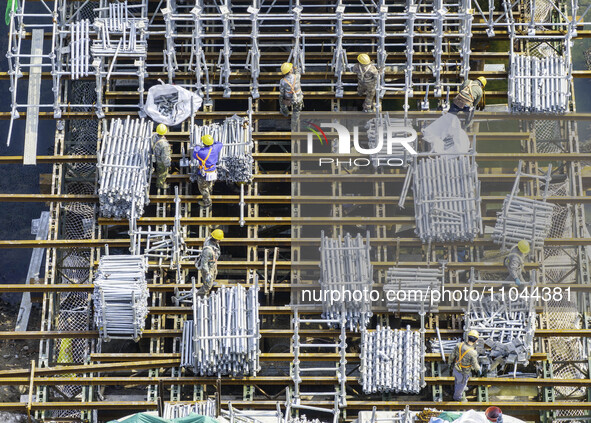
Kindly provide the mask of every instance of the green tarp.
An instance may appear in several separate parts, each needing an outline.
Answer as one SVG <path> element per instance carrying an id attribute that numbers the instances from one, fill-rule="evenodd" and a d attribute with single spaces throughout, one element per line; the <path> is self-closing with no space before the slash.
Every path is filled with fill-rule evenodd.
<path id="1" fill-rule="evenodd" d="M 146 413 L 138 413 L 129 416 L 121 420 L 113 420 L 107 423 L 218 423 L 217 420 L 211 417 L 200 415 L 193 413 L 185 417 L 170 420 Z"/>

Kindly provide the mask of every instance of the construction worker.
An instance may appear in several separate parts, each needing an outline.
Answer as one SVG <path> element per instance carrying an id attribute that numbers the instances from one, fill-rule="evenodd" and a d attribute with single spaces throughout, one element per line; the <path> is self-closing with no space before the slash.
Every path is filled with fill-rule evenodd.
<path id="1" fill-rule="evenodd" d="M 503 423 L 502 411 L 499 407 L 491 406 L 486 409 L 485 414 L 486 417 L 488 421 L 495 423 Z"/>
<path id="2" fill-rule="evenodd" d="M 220 229 L 215 229 L 205 241 L 201 253 L 197 258 L 195 262 L 195 267 L 201 272 L 202 280 L 202 285 L 196 294 L 200 295 L 207 295 L 211 289 L 217 277 L 217 264 L 220 254 L 220 250 L 219 241 L 224 240 L 224 232 Z"/>
<path id="3" fill-rule="evenodd" d="M 156 166 L 156 174 L 157 180 L 156 184 L 157 188 L 162 189 L 167 188 L 166 181 L 171 163 L 171 147 L 165 136 L 167 134 L 168 130 L 167 126 L 163 124 L 159 124 L 156 129 L 156 131 L 159 136 L 158 140 L 153 144 L 153 155 Z"/>
<path id="4" fill-rule="evenodd" d="M 474 109 L 480 102 L 483 96 L 483 92 L 487 82 L 486 78 L 481 76 L 474 80 L 465 81 L 461 86 L 458 95 L 453 99 L 449 109 L 449 113 L 456 114 L 461 111 L 467 113 L 465 124 L 468 125 L 471 121 L 474 113 Z"/>
<path id="5" fill-rule="evenodd" d="M 524 258 L 529 254 L 530 250 L 530 246 L 529 242 L 525 240 L 521 240 L 512 248 L 507 256 L 504 260 L 504 264 L 508 270 L 511 278 L 515 280 L 516 284 L 519 286 L 523 280 Z"/>
<path id="6" fill-rule="evenodd" d="M 199 190 L 202 196 L 202 200 L 198 202 L 199 205 L 206 208 L 210 207 L 212 203 L 211 198 L 211 194 L 214 184 L 217 179 L 217 166 L 223 145 L 220 141 L 214 142 L 213 138 L 210 134 L 206 134 L 201 137 L 203 145 L 202 147 L 198 146 L 194 147 L 193 158 L 199 162 L 199 171 L 197 181 Z"/>
<path id="7" fill-rule="evenodd" d="M 379 77 L 379 72 L 375 65 L 372 62 L 368 54 L 362 53 L 357 56 L 358 63 L 353 66 L 352 71 L 357 74 L 358 84 L 357 93 L 361 96 L 365 96 L 365 100 L 363 104 L 363 112 L 375 112 L 375 106 L 376 90 Z"/>
<path id="8" fill-rule="evenodd" d="M 299 72 L 293 68 L 293 63 L 286 62 L 281 65 L 281 72 L 284 76 L 280 82 L 280 92 L 279 96 L 280 110 L 281 114 L 285 116 L 289 116 L 289 109 L 290 105 L 292 114 L 291 119 L 291 128 L 292 132 L 297 131 L 299 124 L 300 113 L 303 109 L 303 94 L 301 89 L 300 76 Z"/>
<path id="9" fill-rule="evenodd" d="M 449 358 L 449 362 L 453 367 L 452 373 L 454 378 L 454 390 L 453 399 L 456 401 L 465 401 L 464 391 L 465 391 L 472 369 L 478 373 L 481 373 L 481 368 L 478 362 L 478 355 L 474 347 L 475 344 L 478 340 L 479 334 L 475 329 L 468 332 L 467 342 L 461 342 L 456 345 Z"/>

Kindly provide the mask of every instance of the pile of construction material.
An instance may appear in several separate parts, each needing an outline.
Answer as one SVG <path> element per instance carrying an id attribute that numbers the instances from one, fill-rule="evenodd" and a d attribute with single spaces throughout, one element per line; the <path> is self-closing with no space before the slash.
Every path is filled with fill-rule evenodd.
<path id="1" fill-rule="evenodd" d="M 242 183 L 249 183 L 253 177 L 253 168 L 254 160 L 252 154 L 253 145 L 251 133 L 248 124 L 247 120 L 234 114 L 231 118 L 226 118 L 222 124 L 215 123 L 210 125 L 205 125 L 201 126 L 195 125 L 191 133 L 191 154 L 195 147 L 202 147 L 201 137 L 207 134 L 212 135 L 214 142 L 220 142 L 223 144 L 217 168 L 218 180 L 229 182 Z M 191 181 L 196 181 L 199 170 L 199 162 L 193 158 L 191 161 Z"/>
<path id="2" fill-rule="evenodd" d="M 416 233 L 423 242 L 444 242 L 463 241 L 472 242 L 477 235 L 482 233 L 482 225 L 480 189 L 476 164 L 473 157 L 464 155 L 458 156 L 439 156 L 423 158 L 415 161 L 412 168 L 413 176 L 413 191 L 416 225 Z"/>
<path id="3" fill-rule="evenodd" d="M 425 354 L 423 337 L 419 331 L 411 330 L 409 325 L 405 330 L 401 330 L 378 326 L 375 331 L 362 331 L 360 380 L 363 390 L 366 394 L 393 392 L 418 393 L 424 385 L 424 354 Z"/>
<path id="4" fill-rule="evenodd" d="M 197 297 L 193 305 L 193 312 L 194 320 L 185 322 L 182 339 L 181 366 L 191 368 L 197 374 L 204 376 L 220 376 L 224 375 L 239 376 L 254 376 L 259 369 L 259 352 L 260 324 L 258 314 L 259 309 L 258 296 L 258 285 L 247 289 L 241 286 L 223 287 L 205 297 Z"/>
<path id="5" fill-rule="evenodd" d="M 163 418 L 169 420 L 185 417 L 192 413 L 216 418 L 217 410 L 216 401 L 212 399 L 208 399 L 203 401 L 188 403 L 178 402 L 180 403 L 170 402 L 164 402 Z"/>
<path id="6" fill-rule="evenodd" d="M 508 247 L 515 245 L 521 240 L 525 240 L 529 242 L 533 249 L 538 249 L 543 247 L 544 241 L 548 234 L 551 226 L 554 205 L 546 202 L 520 197 L 513 196 L 509 193 L 504 201 L 502 210 L 497 213 L 497 219 L 492 236 L 494 242 Z"/>
<path id="7" fill-rule="evenodd" d="M 433 292 L 437 291 L 440 295 L 443 289 L 444 273 L 441 268 L 400 268 L 392 267 L 387 271 L 384 289 L 385 294 L 388 301 L 387 306 L 389 311 L 400 313 L 424 313 L 437 312 L 440 296 L 437 295 L 433 296 Z"/>
<path id="8" fill-rule="evenodd" d="M 451 354 L 458 343 L 463 341 L 459 338 L 455 338 L 451 339 L 447 339 L 443 340 L 437 339 L 430 339 L 429 342 L 431 351 L 435 353 L 442 353 L 445 355 Z"/>
<path id="9" fill-rule="evenodd" d="M 408 145 L 416 150 L 416 132 L 411 128 L 405 125 L 404 119 L 398 119 L 390 118 L 389 113 L 383 113 L 374 118 L 368 120 L 365 126 L 369 143 L 369 148 L 373 149 L 381 145 L 381 150 L 371 155 L 373 165 L 376 167 L 380 164 L 387 163 L 391 159 L 399 159 L 406 163 L 411 157 L 409 151 L 400 143 L 388 143 L 388 133 L 395 134 L 399 137 L 408 139 Z"/>
<path id="10" fill-rule="evenodd" d="M 509 100 L 511 109 L 516 112 L 545 113 L 562 113 L 568 111 L 570 81 L 568 68 L 568 64 L 563 57 L 553 56 L 540 58 L 536 57 L 514 54 L 511 59 L 509 82 Z"/>
<path id="11" fill-rule="evenodd" d="M 366 327 L 372 315 L 371 308 L 371 303 L 368 298 L 353 298 L 353 293 L 364 292 L 370 293 L 373 283 L 373 268 L 370 255 L 369 233 L 367 233 L 365 241 L 360 234 L 353 238 L 350 234 L 334 239 L 326 237 L 323 230 L 321 236 L 320 258 L 321 278 L 319 282 L 321 287 L 323 304 L 323 318 L 341 321 L 344 313 L 345 320 L 350 330 L 358 330 Z M 338 296 L 330 294 L 338 291 Z"/>
<path id="12" fill-rule="evenodd" d="M 103 132 L 100 151 L 98 158 L 99 186 L 98 192 L 101 216 L 108 217 L 134 219 L 143 215 L 144 207 L 149 201 L 148 194 L 152 169 L 151 164 L 151 148 L 152 122 L 141 119 L 132 119 L 128 116 L 126 120 L 120 119 L 114 119 L 110 121 L 108 129 L 106 123 Z"/>
<path id="13" fill-rule="evenodd" d="M 240 410 L 234 407 L 231 402 L 227 402 L 228 410 L 222 409 L 220 411 L 220 416 L 230 423 L 285 423 L 279 404 L 280 403 L 276 403 L 276 410 L 256 410 L 250 409 L 244 410 Z"/>
<path id="14" fill-rule="evenodd" d="M 94 317 L 101 339 L 108 341 L 112 339 L 132 339 L 136 341 L 140 338 L 145 325 L 145 320 L 148 313 L 148 292 L 145 274 L 147 270 L 147 265 L 145 257 L 140 255 L 110 255 L 101 257 L 97 273 L 95 274 L 93 299 L 94 303 Z"/>
<path id="15" fill-rule="evenodd" d="M 527 365 L 533 351 L 533 344 L 536 316 L 533 300 L 533 296 L 529 299 L 520 298 L 515 290 L 517 298 L 508 300 L 506 294 L 504 299 L 499 295 L 483 295 L 481 301 L 470 301 L 465 316 L 465 331 L 476 330 L 480 333 L 480 342 L 477 346 L 477 350 L 481 356 L 481 363 L 490 367 L 493 363 L 495 366 L 509 364 L 516 366 L 518 364 Z M 513 282 L 503 282 L 508 285 Z"/>

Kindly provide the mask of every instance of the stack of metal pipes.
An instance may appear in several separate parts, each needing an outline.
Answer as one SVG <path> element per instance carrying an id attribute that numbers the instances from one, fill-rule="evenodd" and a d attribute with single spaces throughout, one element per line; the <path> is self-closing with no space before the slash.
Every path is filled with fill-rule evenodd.
<path id="1" fill-rule="evenodd" d="M 342 321 L 343 313 L 349 330 L 359 330 L 366 327 L 372 315 L 371 302 L 367 297 L 372 289 L 373 281 L 373 268 L 370 255 L 369 232 L 365 241 L 359 233 L 355 238 L 349 234 L 335 239 L 326 237 L 322 231 L 321 237 L 320 258 L 321 277 L 320 284 L 322 292 L 323 306 L 323 319 Z M 356 294 L 364 292 L 368 293 L 360 299 Z"/>
<path id="2" fill-rule="evenodd" d="M 424 368 L 423 359 L 425 352 L 420 332 L 412 330 L 407 326 L 406 330 L 401 330 L 378 326 L 375 331 L 362 331 L 360 380 L 363 390 L 366 394 L 392 392 L 418 393 L 424 385 Z"/>
<path id="3" fill-rule="evenodd" d="M 197 297 L 193 305 L 194 320 L 185 322 L 182 339 L 181 363 L 182 367 L 192 367 L 195 373 L 204 376 L 220 376 L 225 375 L 240 376 L 255 375 L 259 368 L 259 340 L 260 336 L 258 312 L 258 286 L 246 289 L 242 286 L 222 287 L 206 297 Z"/>
<path id="4" fill-rule="evenodd" d="M 509 78 L 509 100 L 513 111 L 520 112 L 547 113 L 562 113 L 568 111 L 569 93 L 569 79 L 568 64 L 563 57 L 553 56 L 541 58 L 514 54 L 511 58 L 511 68 Z"/>
<path id="5" fill-rule="evenodd" d="M 514 301 L 504 300 L 499 296 L 484 295 L 480 302 L 471 302 L 465 316 L 465 331 L 476 330 L 480 333 L 480 337 L 491 348 L 493 353 L 500 355 L 512 356 L 510 362 L 526 364 L 533 351 L 533 341 L 535 328 L 536 314 L 534 308 L 533 301 L 518 298 Z"/>
<path id="6" fill-rule="evenodd" d="M 439 300 L 435 301 L 436 297 L 432 297 L 433 290 L 441 292 L 443 285 L 443 273 L 442 269 L 432 268 L 393 268 L 388 269 L 386 276 L 386 283 L 384 286 L 384 292 L 392 291 L 386 298 L 394 300 L 387 303 L 388 311 L 403 313 L 424 313 L 437 312 L 438 308 Z"/>
<path id="7" fill-rule="evenodd" d="M 71 79 L 75 80 L 89 75 L 89 71 L 91 59 L 90 54 L 90 24 L 88 19 L 84 19 L 84 20 L 76 22 L 70 25 L 70 59 L 69 63 L 71 72 Z"/>
<path id="8" fill-rule="evenodd" d="M 191 134 L 191 152 L 196 147 L 202 147 L 201 136 L 208 134 L 213 136 L 215 142 L 222 142 L 223 146 L 217 168 L 218 180 L 229 182 L 242 183 L 249 183 L 253 177 L 253 166 L 254 160 L 252 155 L 253 143 L 246 119 L 235 115 L 224 120 L 222 124 L 214 124 L 201 126 L 195 125 Z M 191 182 L 197 179 L 199 161 L 192 158 L 191 163 Z"/>
<path id="9" fill-rule="evenodd" d="M 131 219 L 143 215 L 144 207 L 149 201 L 148 194 L 152 169 L 151 164 L 151 148 L 152 122 L 141 119 L 132 119 L 128 116 L 126 120 L 118 119 L 111 120 L 108 130 L 105 123 L 98 160 L 99 180 L 99 193 L 100 212 L 103 217 L 126 218 Z M 133 208 L 135 216 L 131 216 Z"/>
<path id="10" fill-rule="evenodd" d="M 94 291 L 93 295 L 95 324 L 99 331 L 100 337 L 105 341 L 112 339 L 132 339 L 136 341 L 140 338 L 145 325 L 145 320 L 148 313 L 148 289 L 145 274 L 147 270 L 147 265 L 145 257 L 140 255 L 110 255 L 101 257 L 94 281 Z"/>
<path id="11" fill-rule="evenodd" d="M 440 353 L 442 352 L 447 355 L 452 353 L 456 345 L 462 341 L 460 338 L 454 338 L 452 339 L 448 339 L 442 340 L 436 339 L 432 339 L 429 341 L 432 352 L 436 353 Z"/>
<path id="12" fill-rule="evenodd" d="M 185 417 L 192 413 L 205 416 L 214 417 L 215 419 L 217 410 L 216 401 L 212 399 L 208 399 L 204 401 L 189 403 L 181 403 L 165 402 L 162 418 L 169 420 Z"/>
<path id="13" fill-rule="evenodd" d="M 503 209 L 497 213 L 497 220 L 493 231 L 492 238 L 495 243 L 505 246 L 512 246 L 523 240 L 528 241 L 533 249 L 538 249 L 543 247 L 545 238 L 546 238 L 551 228 L 554 205 L 546 202 L 516 196 L 509 194 L 505 199 L 503 205 Z"/>
<path id="14" fill-rule="evenodd" d="M 469 155 L 451 156 L 442 155 L 420 159 L 415 162 L 414 167 L 413 189 L 416 225 L 416 233 L 423 242 L 473 241 L 476 236 L 482 232 L 482 225 L 480 189 L 480 184 L 477 173 L 477 165 Z"/>
<path id="15" fill-rule="evenodd" d="M 370 148 L 375 148 L 381 143 L 382 147 L 380 151 L 371 155 L 373 165 L 376 167 L 381 163 L 387 163 L 388 159 L 399 158 L 406 162 L 410 157 L 408 150 L 401 143 L 392 143 L 390 153 L 388 153 L 388 131 L 395 134 L 397 127 L 401 133 L 406 133 L 403 129 L 405 126 L 404 120 L 391 118 L 388 113 L 379 114 L 376 118 L 369 119 L 365 126 Z M 408 144 L 416 148 L 416 140 Z"/>

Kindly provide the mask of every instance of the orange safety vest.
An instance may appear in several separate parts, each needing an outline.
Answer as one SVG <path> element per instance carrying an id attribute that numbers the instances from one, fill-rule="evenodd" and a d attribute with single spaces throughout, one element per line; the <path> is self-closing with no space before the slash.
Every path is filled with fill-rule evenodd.
<path id="1" fill-rule="evenodd" d="M 473 348 L 469 348 L 464 351 L 464 353 L 462 353 L 462 348 L 464 345 L 464 343 L 461 343 L 459 347 L 459 357 L 457 361 L 458 366 L 463 369 L 471 368 L 471 365 L 465 366 L 461 364 L 462 359 L 464 358 L 466 354 L 472 350 L 473 350 Z"/>
<path id="2" fill-rule="evenodd" d="M 216 166 L 216 164 L 215 163 L 208 167 L 206 166 L 206 162 L 210 155 L 212 150 L 212 148 L 210 148 L 207 155 L 206 155 L 205 159 L 201 159 L 197 154 L 195 154 L 196 158 L 202 163 L 199 166 L 199 168 L 205 172 L 214 172 L 215 170 L 216 169 L 210 170 L 211 168 Z"/>

